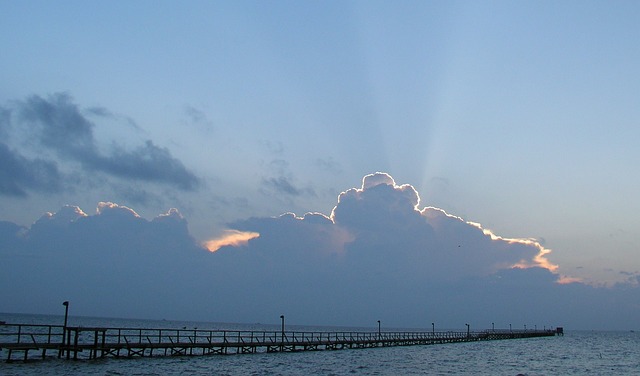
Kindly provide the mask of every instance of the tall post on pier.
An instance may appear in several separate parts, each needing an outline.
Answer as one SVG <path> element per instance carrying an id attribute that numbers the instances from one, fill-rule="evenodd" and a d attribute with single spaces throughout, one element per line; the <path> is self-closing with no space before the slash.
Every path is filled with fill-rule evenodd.
<path id="1" fill-rule="evenodd" d="M 284 349 L 285 328 L 285 320 L 284 315 L 282 315 L 280 316 L 281 320 L 281 340 L 280 351 L 283 351 Z"/>
<path id="2" fill-rule="evenodd" d="M 435 336 L 435 325 L 432 321 L 431 326 L 432 324 L 432 335 Z"/>
<path id="3" fill-rule="evenodd" d="M 65 301 L 62 303 L 65 307 L 65 310 L 64 323 L 63 327 L 66 329 L 68 321 L 68 315 L 69 301 Z"/>
<path id="4" fill-rule="evenodd" d="M 492 322 L 492 331 L 495 332 L 495 324 L 496 323 Z"/>
<path id="5" fill-rule="evenodd" d="M 381 321 L 379 320 L 377 320 L 378 326 L 378 338 L 381 339 Z"/>
<path id="6" fill-rule="evenodd" d="M 65 301 L 62 303 L 64 307 L 65 305 L 65 313 L 63 326 L 62 341 L 62 347 L 58 353 L 58 357 L 60 358 L 63 354 L 64 348 L 65 348 L 67 332 L 68 316 L 69 301 Z"/>
<path id="7" fill-rule="evenodd" d="M 282 315 L 280 316 L 281 320 L 281 334 L 284 339 L 285 331 L 285 319 L 284 315 Z"/>
<path id="8" fill-rule="evenodd" d="M 470 326 L 468 323 L 464 325 L 468 326 L 467 327 L 467 337 L 470 337 Z"/>

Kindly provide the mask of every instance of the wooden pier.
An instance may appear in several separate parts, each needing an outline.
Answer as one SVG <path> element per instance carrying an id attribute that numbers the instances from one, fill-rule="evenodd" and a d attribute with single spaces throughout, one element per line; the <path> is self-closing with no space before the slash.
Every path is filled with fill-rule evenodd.
<path id="1" fill-rule="evenodd" d="M 487 330 L 478 332 L 462 331 L 427 331 L 423 332 L 385 331 L 370 332 L 348 331 L 341 332 L 301 331 L 245 331 L 181 329 L 106 328 L 102 327 L 68 327 L 53 325 L 0 324 L 0 349 L 7 362 L 18 360 L 43 359 L 50 357 L 76 360 L 80 359 L 91 360 L 109 357 L 122 358 L 164 356 L 179 356 L 239 354 L 351 349 L 397 346 L 426 345 L 448 343 L 555 336 L 556 330 Z"/>

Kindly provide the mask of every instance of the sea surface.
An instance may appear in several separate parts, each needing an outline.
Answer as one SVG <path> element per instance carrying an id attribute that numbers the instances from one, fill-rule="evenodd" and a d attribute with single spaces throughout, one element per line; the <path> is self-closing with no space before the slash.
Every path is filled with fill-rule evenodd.
<path id="1" fill-rule="evenodd" d="M 565 336 L 416 346 L 285 353 L 263 353 L 239 355 L 175 356 L 146 358 L 85 360 L 73 361 L 55 358 L 22 362 L 5 363 L 6 352 L 1 352 L 0 376 L 23 375 L 266 375 L 500 375 L 640 375 L 640 332 L 573 331 L 565 329 Z M 82 326 L 162 328 L 186 328 L 241 330 L 280 330 L 278 325 L 205 323 L 197 322 L 163 321 L 70 317 L 69 325 Z M 0 320 L 10 323 L 37 324 L 62 324 L 62 319 L 58 316 L 0 314 Z M 287 326 L 287 330 L 306 331 L 345 331 L 351 328 Z"/>

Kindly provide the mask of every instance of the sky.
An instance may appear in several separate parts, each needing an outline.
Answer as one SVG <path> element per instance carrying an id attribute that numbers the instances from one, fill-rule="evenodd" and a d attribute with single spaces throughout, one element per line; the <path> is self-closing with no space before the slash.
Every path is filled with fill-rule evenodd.
<path id="1" fill-rule="evenodd" d="M 638 329 L 640 283 L 638 174 L 640 127 L 640 6 L 637 2 L 379 1 L 88 2 L 0 1 L 0 203 L 0 312 L 57 313 L 61 301 L 73 300 L 77 314 L 251 322 L 277 322 L 284 310 L 300 323 L 340 325 L 372 324 L 381 317 L 401 328 L 436 320 L 455 327 L 476 319 L 477 325 L 523 321 L 589 328 Z"/>

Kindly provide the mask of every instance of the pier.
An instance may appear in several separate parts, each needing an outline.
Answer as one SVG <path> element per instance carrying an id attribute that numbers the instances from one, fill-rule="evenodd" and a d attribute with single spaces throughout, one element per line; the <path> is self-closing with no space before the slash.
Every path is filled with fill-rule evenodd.
<path id="1" fill-rule="evenodd" d="M 40 359 L 51 357 L 73 360 L 90 360 L 110 357 L 121 358 L 164 356 L 181 356 L 237 354 L 354 349 L 394 346 L 428 345 L 450 343 L 555 336 L 556 330 L 503 330 L 467 331 L 377 331 L 373 332 L 347 331 L 324 332 L 319 331 L 243 331 L 187 329 L 108 328 L 104 327 L 66 327 L 59 325 L 0 324 L 0 349 L 6 361 Z"/>

